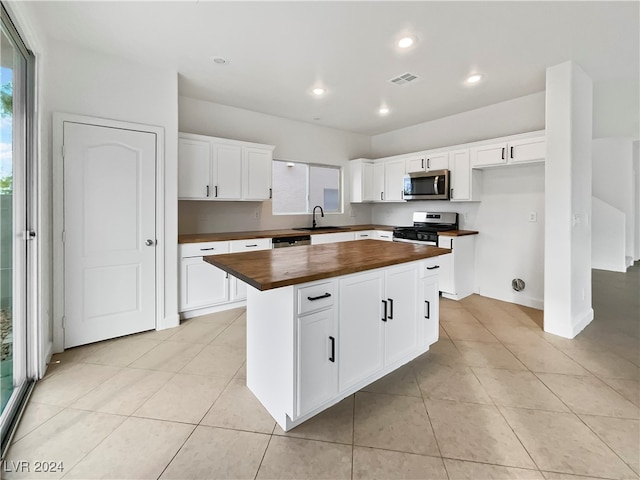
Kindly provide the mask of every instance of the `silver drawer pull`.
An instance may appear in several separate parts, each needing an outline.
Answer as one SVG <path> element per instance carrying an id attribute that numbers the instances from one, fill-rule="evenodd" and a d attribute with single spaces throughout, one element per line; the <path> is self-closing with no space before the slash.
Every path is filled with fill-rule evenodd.
<path id="1" fill-rule="evenodd" d="M 319 296 L 313 297 L 309 296 L 306 298 L 310 301 L 313 301 L 325 298 L 327 298 L 331 297 L 331 294 L 327 292 L 327 293 L 324 294 Z"/>

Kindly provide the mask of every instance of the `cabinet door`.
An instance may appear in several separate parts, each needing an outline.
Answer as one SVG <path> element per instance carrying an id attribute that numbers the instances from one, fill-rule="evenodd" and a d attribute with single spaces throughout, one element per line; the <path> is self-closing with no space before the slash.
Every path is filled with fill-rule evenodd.
<path id="1" fill-rule="evenodd" d="M 247 296 L 247 284 L 241 280 L 233 276 L 230 276 L 230 301 L 234 302 L 235 301 L 239 301 L 246 300 Z"/>
<path id="2" fill-rule="evenodd" d="M 473 168 L 477 167 L 499 165 L 507 164 L 507 144 L 503 143 L 497 144 L 480 146 L 471 148 L 471 164 Z"/>
<path id="3" fill-rule="evenodd" d="M 214 191 L 212 194 L 214 198 L 224 200 L 237 200 L 241 199 L 242 189 L 242 146 L 219 144 L 212 144 L 215 173 L 215 180 Z"/>
<path id="4" fill-rule="evenodd" d="M 268 150 L 256 148 L 244 148 L 243 157 L 244 165 L 243 188 L 242 197 L 246 200 L 265 200 L 271 198 L 272 160 L 272 152 Z"/>
<path id="5" fill-rule="evenodd" d="M 509 142 L 509 155 L 508 153 L 509 163 L 520 163 L 541 162 L 545 160 L 546 154 L 546 145 L 545 136 L 531 138 Z"/>
<path id="6" fill-rule="evenodd" d="M 178 138 L 178 145 L 179 149 L 178 156 L 179 169 L 178 176 L 178 194 L 179 198 L 190 199 L 205 199 L 212 193 L 210 188 L 211 176 L 211 165 L 210 142 L 206 141 Z"/>
<path id="7" fill-rule="evenodd" d="M 385 276 L 387 311 L 387 319 L 385 323 L 385 365 L 394 363 L 417 349 L 418 329 L 417 305 L 418 291 L 418 269 L 416 265 L 405 265 L 384 271 Z"/>
<path id="8" fill-rule="evenodd" d="M 425 171 L 427 163 L 423 154 L 418 156 L 412 157 L 405 159 L 405 172 L 408 173 Z"/>
<path id="9" fill-rule="evenodd" d="M 374 201 L 378 199 L 376 195 L 376 186 L 374 178 L 374 167 L 373 163 L 362 163 L 362 197 L 363 201 Z"/>
<path id="10" fill-rule="evenodd" d="M 200 257 L 191 257 L 181 259 L 181 274 L 180 283 L 181 287 L 180 310 L 183 311 L 215 305 L 221 303 L 227 302 L 229 298 L 228 277 L 227 273 L 220 269 L 206 262 Z"/>
<path id="11" fill-rule="evenodd" d="M 376 232 L 374 231 L 359 231 L 355 232 L 355 239 L 357 240 L 376 239 L 377 237 Z"/>
<path id="12" fill-rule="evenodd" d="M 387 161 L 385 164 L 385 178 L 384 201 L 399 201 L 403 199 L 404 180 L 405 170 L 405 163 L 404 159 Z"/>
<path id="13" fill-rule="evenodd" d="M 426 171 L 439 170 L 444 170 L 449 169 L 449 152 L 441 152 L 427 155 L 426 160 Z"/>
<path id="14" fill-rule="evenodd" d="M 451 200 L 469 200 L 471 197 L 471 170 L 470 165 L 469 150 L 466 149 L 450 152 L 450 161 L 451 177 L 450 181 L 451 185 Z"/>
<path id="15" fill-rule="evenodd" d="M 297 325 L 297 416 L 304 415 L 336 395 L 338 387 L 338 351 L 336 330 L 333 307 L 329 309 L 298 318 Z"/>
<path id="16" fill-rule="evenodd" d="M 422 302 L 420 314 L 421 321 L 420 346 L 424 347 L 435 343 L 439 337 L 439 294 L 438 275 L 434 275 L 422 279 Z"/>
<path id="17" fill-rule="evenodd" d="M 378 240 L 385 241 L 393 241 L 393 232 L 389 231 L 378 230 L 377 232 L 376 230 L 376 237 Z"/>
<path id="18" fill-rule="evenodd" d="M 322 234 L 311 235 L 311 244 L 313 245 L 331 243 L 335 243 L 355 240 L 355 235 L 351 232 L 340 232 L 336 233 Z"/>
<path id="19" fill-rule="evenodd" d="M 339 310 L 340 314 L 338 355 L 339 361 L 339 390 L 341 391 L 363 380 L 383 368 L 384 327 L 382 307 L 384 272 L 369 272 L 346 277 L 340 279 L 339 292 Z"/>
<path id="20" fill-rule="evenodd" d="M 381 162 L 373 164 L 373 201 L 384 201 L 385 179 L 385 164 Z"/>

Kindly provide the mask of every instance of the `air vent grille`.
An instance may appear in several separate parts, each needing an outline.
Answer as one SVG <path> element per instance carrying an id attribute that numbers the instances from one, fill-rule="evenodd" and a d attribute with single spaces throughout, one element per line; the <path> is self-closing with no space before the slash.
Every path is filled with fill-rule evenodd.
<path id="1" fill-rule="evenodd" d="M 408 72 L 393 78 L 389 80 L 391 84 L 400 85 L 404 85 L 408 83 L 412 82 L 418 79 L 417 75 Z"/>

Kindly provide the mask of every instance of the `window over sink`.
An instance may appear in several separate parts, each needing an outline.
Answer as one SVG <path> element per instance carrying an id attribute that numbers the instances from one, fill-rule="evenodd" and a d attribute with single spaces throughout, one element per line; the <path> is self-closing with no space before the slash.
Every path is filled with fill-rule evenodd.
<path id="1" fill-rule="evenodd" d="M 274 159 L 272 166 L 272 184 L 273 190 L 272 209 L 273 215 L 296 214 L 310 214 L 315 205 L 320 205 L 326 213 L 342 213 L 342 169 L 337 166 L 301 163 Z"/>

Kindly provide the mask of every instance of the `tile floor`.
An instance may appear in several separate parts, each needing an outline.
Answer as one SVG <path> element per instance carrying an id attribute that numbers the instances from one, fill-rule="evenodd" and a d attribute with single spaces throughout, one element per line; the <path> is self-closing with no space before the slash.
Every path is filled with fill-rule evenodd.
<path id="1" fill-rule="evenodd" d="M 173 330 L 146 333 L 74 349 L 55 356 L 44 380 L 38 383 L 3 466 L 3 478 L 216 479 L 320 478 L 331 479 L 535 479 L 638 478 L 640 445 L 639 422 L 639 289 L 640 266 L 636 266 L 626 275 L 594 271 L 594 303 L 597 319 L 573 341 L 546 334 L 541 330 L 542 312 L 477 296 L 459 302 L 441 301 L 441 338 L 428 353 L 293 430 L 284 434 L 244 385 L 245 315 L 242 309 L 192 319 Z M 34 461 L 63 462 L 64 472 L 33 473 Z M 15 472 L 18 461 L 29 461 L 32 472 Z"/>

